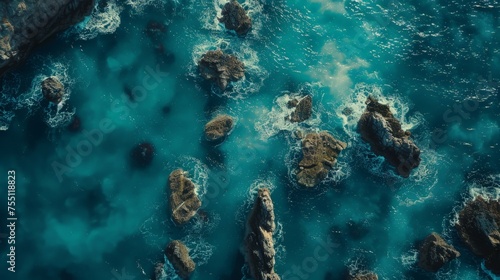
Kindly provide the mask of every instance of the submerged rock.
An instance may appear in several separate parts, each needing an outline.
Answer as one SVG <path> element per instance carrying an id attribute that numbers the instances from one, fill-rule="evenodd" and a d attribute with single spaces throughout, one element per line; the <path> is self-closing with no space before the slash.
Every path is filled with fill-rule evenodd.
<path id="1" fill-rule="evenodd" d="M 462 240 L 474 254 L 485 259 L 485 267 L 497 275 L 500 275 L 500 262 L 497 261 L 500 259 L 500 201 L 491 199 L 487 200 L 479 196 L 472 201 L 468 202 L 464 208 L 459 213 L 458 222 L 456 226 L 458 233 Z"/>
<path id="2" fill-rule="evenodd" d="M 413 142 L 410 138 L 410 132 L 402 129 L 399 121 L 393 115 L 388 105 L 381 104 L 374 98 L 370 96 L 366 101 L 367 107 L 360 119 L 358 123 L 358 129 L 363 139 L 370 144 L 372 150 L 375 154 L 383 156 L 390 164 L 396 167 L 398 174 L 404 177 L 408 177 L 412 169 L 418 167 L 420 160 L 420 150 Z"/>
<path id="3" fill-rule="evenodd" d="M 201 202 L 197 195 L 194 183 L 187 177 L 187 173 L 181 169 L 177 169 L 170 174 L 169 179 L 169 187 L 171 191 L 170 200 L 170 205 L 172 212 L 172 218 L 176 223 L 181 224 L 188 222 L 196 213 L 201 206 Z"/>
<path id="4" fill-rule="evenodd" d="M 218 20 L 224 24 L 226 29 L 233 30 L 240 36 L 247 34 L 250 30 L 252 26 L 252 20 L 247 14 L 243 7 L 239 3 L 239 2 L 235 0 L 231 0 L 231 1 L 225 4 L 221 13 L 222 17 Z"/>
<path id="5" fill-rule="evenodd" d="M 273 237 L 273 233 L 275 229 L 274 207 L 271 198 L 269 189 L 263 188 L 258 190 L 258 194 L 253 208 L 248 219 L 246 230 L 245 245 L 246 252 L 245 253 L 246 261 L 249 267 L 251 275 L 255 280 L 278 280 L 281 278 L 274 272 L 275 258 L 274 260 L 275 254 Z"/>
<path id="6" fill-rule="evenodd" d="M 217 50 L 213 51 L 209 51 L 205 54 L 202 57 L 198 63 L 198 67 L 202 77 L 207 80 L 211 80 L 215 81 L 221 90 L 225 90 L 229 82 L 236 81 L 244 77 L 245 72 L 244 68 L 244 64 L 240 61 L 235 56 L 223 53 L 221 50 Z"/>
<path id="7" fill-rule="evenodd" d="M 347 144 L 336 139 L 326 131 L 307 134 L 302 141 L 302 149 L 303 157 L 299 164 L 300 170 L 297 175 L 298 183 L 307 187 L 314 187 L 324 179 L 325 179 L 330 169 L 336 164 L 337 158 L 340 152 L 347 147 Z"/>
<path id="8" fill-rule="evenodd" d="M 22 1 L 3 1 L 0 5 L 0 9 L 2 20 L 0 24 L 0 75 L 26 58 L 30 51 L 39 44 L 55 33 L 62 31 L 75 24 L 83 20 L 85 16 L 89 15 L 94 5 L 94 0 L 77 0 L 73 1 L 65 0 L 48 0 L 44 1 L 34 0 L 26 0 Z"/>
<path id="9" fill-rule="evenodd" d="M 312 98 L 310 95 L 306 95 L 306 96 L 300 99 L 295 98 L 289 101 L 287 105 L 290 108 L 295 108 L 295 109 L 291 114 L 289 118 L 291 122 L 302 122 L 308 119 L 312 116 Z"/>
<path id="10" fill-rule="evenodd" d="M 362 272 L 352 275 L 350 275 L 348 279 L 351 280 L 378 280 L 378 275 L 372 272 Z"/>
<path id="11" fill-rule="evenodd" d="M 219 141 L 224 140 L 229 133 L 232 129 L 234 124 L 234 121 L 232 117 L 227 115 L 219 115 L 207 123 L 204 128 L 206 139 L 210 141 Z"/>
<path id="12" fill-rule="evenodd" d="M 45 99 L 53 103 L 57 104 L 61 102 L 65 92 L 64 90 L 64 86 L 57 77 L 53 76 L 52 76 L 42 81 L 42 93 Z"/>
<path id="13" fill-rule="evenodd" d="M 154 155 L 154 147 L 151 143 L 145 142 L 139 144 L 132 149 L 131 155 L 134 166 L 142 168 L 150 165 L 153 159 Z"/>
<path id="14" fill-rule="evenodd" d="M 160 262 L 159 262 L 155 264 L 154 273 L 154 279 L 157 280 L 161 280 L 164 276 L 165 275 L 164 270 L 164 263 Z"/>
<path id="15" fill-rule="evenodd" d="M 195 269 L 196 265 L 192 259 L 189 255 L 189 252 L 187 248 L 182 242 L 178 240 L 173 240 L 175 241 L 170 242 L 166 248 L 165 251 L 167 258 L 173 266 L 179 276 L 183 279 L 188 279 L 190 275 Z"/>
<path id="16" fill-rule="evenodd" d="M 81 119 L 76 115 L 74 115 L 72 120 L 68 126 L 69 127 L 67 127 L 70 132 L 77 132 L 81 130 Z"/>
<path id="17" fill-rule="evenodd" d="M 456 258 L 460 256 L 460 254 L 454 247 L 450 245 L 438 234 L 433 232 L 428 236 L 425 239 L 419 250 L 418 261 L 419 266 L 423 269 L 430 272 L 437 272 L 442 266 Z"/>

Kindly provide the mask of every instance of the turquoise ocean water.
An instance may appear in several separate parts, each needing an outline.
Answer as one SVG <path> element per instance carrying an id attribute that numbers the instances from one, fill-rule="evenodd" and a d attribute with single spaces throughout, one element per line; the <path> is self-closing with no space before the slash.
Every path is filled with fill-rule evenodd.
<path id="1" fill-rule="evenodd" d="M 453 227 L 458 209 L 477 194 L 500 198 L 500 2 L 492 0 L 412 1 L 245 0 L 241 2 L 254 20 L 254 29 L 243 39 L 226 30 L 216 20 L 225 1 L 111 0 L 101 2 L 84 22 L 47 42 L 34 51 L 25 64 L 2 78 L 0 113 L 0 175 L 16 170 L 18 220 L 15 276 L 5 270 L 7 239 L 1 239 L 2 279 L 77 279 L 130 280 L 149 279 L 155 262 L 163 259 L 163 249 L 172 238 L 184 240 L 198 266 L 191 279 L 250 279 L 240 250 L 244 234 L 245 220 L 258 187 L 271 187 L 277 221 L 276 242 L 276 271 L 284 280 L 309 279 L 341 279 L 348 270 L 373 270 L 383 279 L 494 279 L 460 241 Z M 422 150 L 422 163 L 408 179 L 399 178 L 383 159 L 372 154 L 356 131 L 356 123 L 364 109 L 364 102 L 370 93 L 389 105 Z M 295 184 L 295 168 L 300 157 L 300 141 L 292 136 L 296 129 L 327 130 L 349 145 L 324 183 L 310 191 Z M 199 215 L 187 225 L 176 227 L 169 217 L 167 176 L 176 168 L 186 169 L 197 185 L 203 204 Z M 195 63 L 205 51 L 219 48 L 235 55 L 246 64 L 246 77 L 223 92 L 199 77 Z M 418 242 L 435 230 L 460 251 L 462 256 L 434 274 L 423 272 L 416 265 Z M 203 141 L 203 124 L 221 112 L 237 117 L 236 127 L 224 143 L 214 148 Z M 313 95 L 314 116 L 303 125 L 285 123 L 286 103 L 296 93 Z M 71 93 L 60 107 L 42 103 L 40 80 L 52 75 L 59 76 Z M 130 162 L 130 150 L 143 141 L 155 146 L 154 160 L 148 168 L 136 168 Z M 72 133 L 65 128 L 75 115 L 81 120 L 82 131 Z M 334 247 L 325 258 L 317 259 L 314 252 L 330 241 Z M 152 22 L 161 23 L 166 28 L 147 32 Z M 167 279 L 177 279 L 170 265 L 165 265 Z M 347 107 L 354 112 L 347 117 L 341 112 Z M 6 207 L 0 206 L 1 218 L 7 215 Z"/>

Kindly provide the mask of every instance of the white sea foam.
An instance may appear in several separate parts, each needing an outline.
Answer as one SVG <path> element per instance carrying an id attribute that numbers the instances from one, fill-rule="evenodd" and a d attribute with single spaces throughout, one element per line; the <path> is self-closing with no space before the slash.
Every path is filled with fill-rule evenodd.
<path id="1" fill-rule="evenodd" d="M 109 1 L 105 7 L 101 9 L 97 3 L 94 9 L 89 17 L 81 23 L 75 26 L 69 33 L 77 33 L 79 38 L 82 40 L 89 40 L 94 38 L 101 34 L 110 34 L 114 33 L 121 24 L 121 20 L 120 15 L 123 10 L 124 9 L 115 2 L 117 1 Z"/>
<path id="2" fill-rule="evenodd" d="M 195 191 L 199 198 L 203 201 L 204 198 L 207 191 L 208 184 L 207 184 L 209 177 L 209 168 L 197 158 L 185 156 L 180 161 L 180 165 L 183 170 L 188 172 L 189 174 L 188 176 L 195 185 L 196 186 Z"/>
<path id="3" fill-rule="evenodd" d="M 211 92 L 219 96 L 223 96 L 234 99 L 242 99 L 249 95 L 257 93 L 262 86 L 265 79 L 267 78 L 268 74 L 264 69 L 259 66 L 259 58 L 256 51 L 252 49 L 247 41 L 233 41 L 226 39 L 219 38 L 214 41 L 206 41 L 195 46 L 192 55 L 193 63 L 189 69 L 190 75 L 196 79 L 202 79 L 199 75 L 197 65 L 203 54 L 210 50 L 220 49 L 226 53 L 235 55 L 238 59 L 244 63 L 245 71 L 245 75 L 242 79 L 235 82 L 231 82 L 224 92 L 220 90 L 216 83 L 212 83 Z"/>
<path id="4" fill-rule="evenodd" d="M 207 242 L 199 236 L 189 235 L 183 239 L 183 242 L 189 250 L 189 254 L 197 266 L 201 266 L 207 263 L 212 255 L 215 247 Z"/>
<path id="5" fill-rule="evenodd" d="M 402 255 L 400 259 L 401 264 L 406 268 L 409 269 L 416 264 L 416 263 L 418 259 L 418 250 L 414 249 L 412 249 Z"/>
<path id="6" fill-rule="evenodd" d="M 295 93 L 285 92 L 280 96 L 275 99 L 275 106 L 269 111 L 267 113 L 261 114 L 261 118 L 255 122 L 255 128 L 258 133 L 259 131 L 260 138 L 264 141 L 276 135 L 282 131 L 294 132 L 303 127 L 318 127 L 321 123 L 321 115 L 320 111 L 313 107 L 313 114 L 311 118 L 301 123 L 293 122 L 287 119 L 296 108 L 288 108 L 288 102 L 294 99 L 300 99 L 307 94 L 312 95 L 314 101 L 316 97 L 313 90 L 311 90 L 311 86 L 308 84 L 302 87 L 299 91 L 299 93 Z"/>

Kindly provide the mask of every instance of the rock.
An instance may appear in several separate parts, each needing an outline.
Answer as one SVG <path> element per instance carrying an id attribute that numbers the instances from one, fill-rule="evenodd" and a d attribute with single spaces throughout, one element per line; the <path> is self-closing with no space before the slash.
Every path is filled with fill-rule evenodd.
<path id="1" fill-rule="evenodd" d="M 53 76 L 52 76 L 42 81 L 42 93 L 45 99 L 53 103 L 57 104 L 61 102 L 65 92 L 64 90 L 64 86 L 57 77 Z"/>
<path id="2" fill-rule="evenodd" d="M 442 266 L 456 258 L 460 256 L 460 253 L 452 246 L 448 244 L 443 240 L 441 236 L 434 232 L 425 238 L 425 239 L 419 250 L 418 261 L 419 266 L 423 269 L 430 272 L 437 272 Z"/>
<path id="3" fill-rule="evenodd" d="M 213 51 L 209 51 L 205 54 L 202 57 L 198 63 L 198 67 L 202 77 L 207 80 L 211 80 L 215 81 L 221 90 L 225 90 L 229 82 L 236 81 L 244 77 L 245 72 L 244 68 L 244 64 L 235 57 L 235 56 L 223 53 L 221 50 L 217 50 Z"/>
<path id="4" fill-rule="evenodd" d="M 258 194 L 253 208 L 248 219 L 246 228 L 245 247 L 246 251 L 245 253 L 246 261 L 249 266 L 251 276 L 256 280 L 278 280 L 281 278 L 274 272 L 275 258 L 274 260 L 275 254 L 273 237 L 273 233 L 275 229 L 274 207 L 271 198 L 269 189 L 263 188 L 258 190 Z"/>
<path id="5" fill-rule="evenodd" d="M 312 116 L 312 98 L 310 95 L 306 95 L 306 96 L 300 99 L 300 100 L 295 98 L 291 100 L 287 104 L 289 108 L 295 108 L 295 110 L 291 113 L 290 117 L 290 121 L 293 122 L 302 122 L 308 119 Z"/>
<path id="6" fill-rule="evenodd" d="M 252 20 L 247 14 L 243 7 L 236 0 L 232 0 L 225 4 L 221 13 L 222 17 L 218 20 L 224 24 L 226 29 L 233 30 L 240 36 L 246 35 L 250 30 L 252 26 Z"/>
<path id="7" fill-rule="evenodd" d="M 83 20 L 85 16 L 89 15 L 94 6 L 94 0 L 48 0 L 44 1 L 34 0 L 26 0 L 22 1 L 1 1 L 0 8 L 2 21 L 0 24 L 0 76 L 12 67 L 25 59 L 32 49 L 55 33 L 62 31 L 75 24 Z"/>
<path id="8" fill-rule="evenodd" d="M 165 255 L 166 253 L 167 258 L 173 266 L 179 276 L 183 279 L 188 279 L 190 275 L 195 269 L 195 264 L 189 255 L 189 252 L 186 246 L 182 242 L 178 240 L 173 240 L 175 241 L 170 242 L 165 250 Z"/>
<path id="9" fill-rule="evenodd" d="M 459 235 L 464 243 L 466 243 L 471 251 L 478 256 L 486 259 L 486 268 L 490 270 L 495 274 L 500 276 L 500 262 L 493 261 L 499 259 L 500 251 L 500 201 L 491 199 L 487 200 L 479 196 L 472 201 L 468 202 L 465 206 L 459 213 L 458 222 L 456 226 Z"/>
<path id="10" fill-rule="evenodd" d="M 358 129 L 363 139 L 370 144 L 372 150 L 375 154 L 383 156 L 390 164 L 396 167 L 398 174 L 404 177 L 408 177 L 412 169 L 418 167 L 420 160 L 420 150 L 413 142 L 410 138 L 410 132 L 402 129 L 399 121 L 392 114 L 388 105 L 381 104 L 374 98 L 370 96 L 366 101 L 367 107 L 360 119 L 358 123 Z"/>
<path id="11" fill-rule="evenodd" d="M 160 262 L 159 262 L 155 264 L 154 275 L 154 279 L 157 280 L 161 280 L 164 276 L 165 275 L 164 270 L 164 263 Z"/>
<path id="12" fill-rule="evenodd" d="M 151 144 L 147 142 L 143 142 L 134 147 L 131 152 L 132 162 L 134 166 L 142 168 L 146 167 L 150 165 L 153 159 L 154 155 L 154 146 Z"/>
<path id="13" fill-rule="evenodd" d="M 188 222 L 196 213 L 201 206 L 201 202 L 197 195 L 194 183 L 187 177 L 187 173 L 181 169 L 177 169 L 170 174 L 169 179 L 169 186 L 171 191 L 170 200 L 170 205 L 172 212 L 172 218 L 176 223 L 181 224 Z"/>
<path id="14" fill-rule="evenodd" d="M 302 141 L 302 149 L 303 157 L 299 164 L 300 170 L 297 175 L 298 183 L 306 187 L 314 187 L 324 179 L 326 178 L 328 172 L 336 163 L 336 159 L 341 151 L 347 147 L 347 144 L 336 139 L 326 131 L 307 134 Z"/>
<path id="15" fill-rule="evenodd" d="M 68 126 L 69 127 L 67 127 L 70 132 L 77 132 L 81 130 L 81 119 L 76 115 L 74 115 L 72 120 Z"/>
<path id="16" fill-rule="evenodd" d="M 234 125 L 234 121 L 232 117 L 227 115 L 219 115 L 207 123 L 204 128 L 206 139 L 210 141 L 217 141 L 224 140 L 229 133 L 232 129 Z"/>
<path id="17" fill-rule="evenodd" d="M 348 279 L 351 280 L 378 280 L 378 275 L 372 272 L 361 272 L 353 275 L 350 275 Z"/>

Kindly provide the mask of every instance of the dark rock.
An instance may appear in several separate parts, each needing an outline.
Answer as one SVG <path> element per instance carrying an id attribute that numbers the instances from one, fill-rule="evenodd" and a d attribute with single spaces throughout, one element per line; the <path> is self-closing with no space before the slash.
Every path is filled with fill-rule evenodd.
<path id="1" fill-rule="evenodd" d="M 351 220 L 350 219 L 347 223 L 347 230 L 350 237 L 355 240 L 359 240 L 366 236 L 369 232 L 369 229 L 367 225 L 363 222 L 358 222 Z"/>
<path id="2" fill-rule="evenodd" d="M 183 279 L 188 279 L 190 275 L 195 269 L 196 266 L 194 262 L 191 258 L 188 250 L 186 246 L 182 242 L 178 240 L 173 240 L 175 241 L 170 242 L 165 250 L 165 255 L 166 253 L 167 258 L 173 266 L 179 276 Z"/>
<path id="3" fill-rule="evenodd" d="M 293 122 L 302 122 L 308 119 L 312 116 L 312 98 L 310 95 L 306 95 L 306 96 L 300 99 L 295 98 L 289 101 L 287 105 L 290 108 L 295 108 L 295 110 L 291 113 L 290 117 L 290 121 Z"/>
<path id="4" fill-rule="evenodd" d="M 246 252 L 245 253 L 246 261 L 249 266 L 251 276 L 256 280 L 278 280 L 281 278 L 274 272 L 275 258 L 274 260 L 275 254 L 273 237 L 273 233 L 275 229 L 274 207 L 271 198 L 269 189 L 263 188 L 258 190 L 258 194 L 253 208 L 248 219 L 246 230 L 245 245 Z"/>
<path id="5" fill-rule="evenodd" d="M 32 49 L 55 33 L 62 31 L 84 19 L 85 16 L 89 15 L 94 5 L 94 0 L 48 0 L 44 1 L 34 0 L 26 0 L 22 1 L 2 1 L 0 9 L 2 20 L 0 24 L 0 76 L 6 71 L 20 62 L 23 61 Z"/>
<path id="6" fill-rule="evenodd" d="M 460 256 L 460 253 L 452 246 L 448 244 L 443 240 L 441 236 L 434 232 L 427 236 L 420 248 L 418 258 L 419 258 L 418 263 L 421 268 L 427 271 L 432 272 L 437 272 L 442 266 L 456 258 Z"/>
<path id="7" fill-rule="evenodd" d="M 156 280 L 161 280 L 165 273 L 164 272 L 164 263 L 160 262 L 159 262 L 155 264 L 154 273 L 154 279 Z"/>
<path id="8" fill-rule="evenodd" d="M 396 167 L 398 174 L 404 177 L 408 177 L 412 169 L 418 167 L 420 160 L 420 150 L 413 142 L 410 138 L 410 132 L 402 129 L 399 121 L 392 114 L 388 105 L 381 104 L 374 98 L 370 96 L 366 101 L 367 107 L 360 119 L 358 123 L 358 129 L 363 139 L 370 144 L 372 150 L 375 154 L 383 156 L 392 165 Z"/>
<path id="9" fill-rule="evenodd" d="M 349 107 L 347 107 L 343 109 L 342 112 L 343 115 L 348 116 L 352 114 L 353 113 L 353 109 Z"/>
<path id="10" fill-rule="evenodd" d="M 72 120 L 68 126 L 68 130 L 71 132 L 77 132 L 81 130 L 81 120 L 78 116 L 74 115 Z"/>
<path id="11" fill-rule="evenodd" d="M 64 90 L 64 86 L 57 77 L 53 76 L 52 76 L 42 81 L 42 93 L 45 99 L 53 103 L 57 104 L 61 102 L 65 92 Z"/>
<path id="12" fill-rule="evenodd" d="M 500 202 L 496 200 L 487 200 L 479 195 L 475 200 L 468 202 L 464 208 L 459 212 L 458 223 L 455 225 L 459 235 L 464 243 L 466 243 L 471 251 L 478 256 L 486 259 L 486 268 L 492 271 L 497 275 L 500 275 L 500 262 L 494 262 L 499 259 L 500 249 Z"/>
<path id="13" fill-rule="evenodd" d="M 324 179 L 325 179 L 329 171 L 336 163 L 339 153 L 346 148 L 347 144 L 336 139 L 326 131 L 307 134 L 302 141 L 302 149 L 303 157 L 299 164 L 300 170 L 297 175 L 298 183 L 307 187 L 314 187 Z"/>
<path id="14" fill-rule="evenodd" d="M 361 272 L 353 275 L 350 275 L 348 278 L 348 280 L 378 280 L 378 275 L 372 272 Z"/>
<path id="15" fill-rule="evenodd" d="M 250 30 L 252 26 L 252 20 L 247 14 L 243 7 L 236 0 L 232 0 L 225 4 L 221 13 L 222 17 L 218 20 L 224 24 L 226 29 L 233 30 L 240 36 L 246 35 Z"/>
<path id="16" fill-rule="evenodd" d="M 201 206 L 201 202 L 197 195 L 195 186 L 193 182 L 187 177 L 187 173 L 181 169 L 177 169 L 170 174 L 169 179 L 169 187 L 171 191 L 170 200 L 170 205 L 172 212 L 172 218 L 176 223 L 181 224 L 188 222 L 196 213 Z"/>
<path id="17" fill-rule="evenodd" d="M 145 142 L 139 144 L 135 147 L 132 150 L 131 155 L 134 166 L 142 168 L 150 165 L 153 159 L 154 155 L 154 146 L 149 143 Z"/>
<path id="18" fill-rule="evenodd" d="M 227 115 L 219 115 L 207 123 L 204 128 L 206 139 L 210 141 L 217 141 L 224 140 L 229 133 L 232 129 L 234 124 L 234 121 L 232 117 Z"/>
<path id="19" fill-rule="evenodd" d="M 225 90 L 229 82 L 236 81 L 244 77 L 245 72 L 244 68 L 244 64 L 235 57 L 235 56 L 223 53 L 221 50 L 217 50 L 213 51 L 209 51 L 205 54 L 202 57 L 198 63 L 198 67 L 202 77 L 207 80 L 211 80 L 215 81 L 221 90 Z"/>

